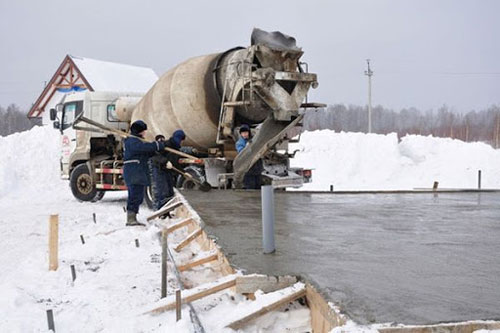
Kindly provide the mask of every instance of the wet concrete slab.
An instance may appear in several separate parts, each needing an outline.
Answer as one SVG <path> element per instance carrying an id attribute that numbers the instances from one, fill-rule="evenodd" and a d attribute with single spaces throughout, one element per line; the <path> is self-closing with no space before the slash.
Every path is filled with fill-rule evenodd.
<path id="1" fill-rule="evenodd" d="M 262 249 L 260 191 L 233 191 L 229 190 L 204 193 L 193 191 L 183 193 L 205 222 L 207 232 L 215 236 L 233 265 L 246 271 L 273 275 L 294 274 L 303 276 L 318 286 L 326 298 L 338 305 L 351 318 L 360 324 L 390 322 L 409 324 L 423 324 L 480 319 L 500 319 L 500 193 L 468 193 L 440 194 L 436 197 L 432 194 L 379 194 L 337 195 L 275 192 L 276 218 L 276 253 L 264 256 Z"/>

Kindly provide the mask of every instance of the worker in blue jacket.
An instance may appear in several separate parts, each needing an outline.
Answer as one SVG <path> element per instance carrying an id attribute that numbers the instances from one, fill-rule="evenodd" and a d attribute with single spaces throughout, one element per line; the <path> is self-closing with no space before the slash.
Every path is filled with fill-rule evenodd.
<path id="1" fill-rule="evenodd" d="M 243 181 L 244 185 L 244 189 L 261 189 L 261 174 L 263 170 L 263 164 L 260 158 L 249 170 L 245 175 Z M 236 143 L 236 149 L 239 154 L 246 146 L 249 142 L 251 138 L 251 134 L 250 127 L 246 124 L 242 124 L 239 130 L 240 137 Z"/>
<path id="2" fill-rule="evenodd" d="M 148 172 L 148 159 L 157 152 L 164 150 L 165 144 L 159 141 L 151 142 L 143 142 L 142 140 L 146 134 L 147 128 L 146 123 L 141 120 L 137 120 L 131 125 L 130 132 L 132 135 L 124 140 L 124 158 L 123 177 L 128 188 L 127 211 L 127 226 L 144 226 L 144 224 L 137 221 L 137 214 L 140 206 L 143 201 L 145 189 L 150 183 Z"/>

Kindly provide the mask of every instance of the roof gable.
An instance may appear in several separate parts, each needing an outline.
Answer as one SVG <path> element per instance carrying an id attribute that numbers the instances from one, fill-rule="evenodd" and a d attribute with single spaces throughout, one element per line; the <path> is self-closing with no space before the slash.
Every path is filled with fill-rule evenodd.
<path id="1" fill-rule="evenodd" d="M 158 77 L 151 68 L 134 66 L 67 55 L 28 113 L 28 118 L 40 117 L 45 110 L 47 105 L 55 98 L 61 99 L 61 93 L 80 90 L 124 92 L 131 93 L 146 93 L 154 84 Z"/>

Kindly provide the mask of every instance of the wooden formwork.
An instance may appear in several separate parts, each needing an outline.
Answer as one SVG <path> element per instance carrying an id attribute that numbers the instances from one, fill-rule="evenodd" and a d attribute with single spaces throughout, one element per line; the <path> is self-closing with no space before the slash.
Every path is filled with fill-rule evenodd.
<path id="1" fill-rule="evenodd" d="M 220 247 L 210 238 L 202 228 L 204 224 L 201 218 L 185 199 L 178 193 L 179 198 L 175 205 L 175 216 L 181 219 L 179 227 L 186 227 L 189 236 L 179 244 L 190 241 L 196 242 L 202 251 L 212 253 L 204 258 L 178 266 L 179 271 L 183 271 L 204 263 L 210 262 L 214 270 L 219 270 L 224 277 L 235 273 L 234 269 Z M 311 324 L 313 331 L 319 333 L 328 332 L 333 328 L 345 324 L 346 320 L 344 316 L 336 312 L 313 286 L 304 280 L 305 285 L 304 289 L 286 297 L 276 303 L 258 310 L 254 313 L 231 324 L 227 327 L 239 328 L 247 322 L 256 318 L 264 313 L 277 309 L 298 298 L 304 298 L 311 311 Z M 290 286 L 298 281 L 297 277 L 289 276 L 279 277 L 260 275 L 252 275 L 248 276 L 237 276 L 233 282 L 225 282 L 221 284 L 224 288 L 232 288 L 235 292 L 244 294 L 251 298 L 256 290 L 261 290 L 266 293 L 282 289 Z M 155 308 L 149 312 L 155 313 L 174 308 L 172 302 Z M 186 301 L 209 295 L 210 291 L 203 290 L 194 296 L 186 297 Z M 166 228 L 173 230 L 178 229 L 177 224 Z"/>
<path id="2" fill-rule="evenodd" d="M 217 253 L 217 264 L 213 266 L 217 269 L 219 269 L 223 275 L 235 274 L 235 271 L 222 251 L 219 246 L 217 246 L 213 240 L 209 238 L 203 228 L 201 233 L 195 240 L 203 251 L 208 251 Z M 185 204 L 181 205 L 175 211 L 176 217 L 185 219 L 190 218 L 196 222 L 187 225 L 187 229 L 189 233 L 193 232 L 197 229 L 201 227 L 202 223 L 201 218 L 197 214 L 187 203 L 183 197 L 182 199 Z"/>
<path id="3" fill-rule="evenodd" d="M 176 217 L 183 219 L 181 227 L 187 227 L 188 233 L 192 234 L 201 228 L 201 232 L 192 240 L 197 242 L 202 250 L 210 252 L 208 256 L 180 266 L 182 271 L 204 263 L 211 262 L 213 268 L 220 271 L 224 277 L 235 273 L 234 269 L 220 247 L 206 234 L 202 227 L 204 223 L 201 218 L 180 193 L 178 192 L 179 200 L 184 204 L 180 205 L 176 204 L 175 213 Z M 333 328 L 345 325 L 349 318 L 330 305 L 316 288 L 310 282 L 304 281 L 305 285 L 305 291 L 297 292 L 293 297 L 304 298 L 310 310 L 312 333 L 329 333 Z M 402 325 L 398 326 L 372 325 L 369 330 L 376 330 L 382 333 L 472 333 L 477 330 L 484 329 L 489 330 L 500 329 L 500 321 L 470 321 L 459 323 L 446 323 L 433 325 L 411 326 Z M 297 277 L 277 277 L 261 275 L 243 276 L 235 278 L 233 282 L 225 282 L 223 286 L 239 293 L 244 294 L 252 298 L 253 293 L 259 289 L 267 293 L 289 286 L 298 281 Z M 233 323 L 227 327 L 239 328 L 248 321 L 255 319 L 263 313 L 277 309 L 295 298 L 285 297 L 282 302 L 278 302 L 271 307 L 260 309 L 256 313 Z M 202 291 L 199 296 L 208 295 L 209 293 Z M 194 223 L 185 222 L 190 218 Z M 350 328 L 345 331 L 356 331 Z"/>

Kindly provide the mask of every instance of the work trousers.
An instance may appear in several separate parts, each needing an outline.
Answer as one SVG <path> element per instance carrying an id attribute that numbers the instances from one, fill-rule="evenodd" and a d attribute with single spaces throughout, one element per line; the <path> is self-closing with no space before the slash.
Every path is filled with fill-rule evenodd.
<path id="1" fill-rule="evenodd" d="M 151 163 L 152 182 L 151 186 L 153 198 L 153 209 L 156 210 L 160 209 L 164 204 L 174 196 L 173 185 L 173 180 L 171 175 L 169 171 L 165 170 L 164 168 L 160 168 Z"/>
<path id="2" fill-rule="evenodd" d="M 142 203 L 144 198 L 145 186 L 146 185 L 128 185 L 128 191 L 127 208 L 127 212 L 133 212 L 138 213 L 139 211 L 139 207 Z"/>

